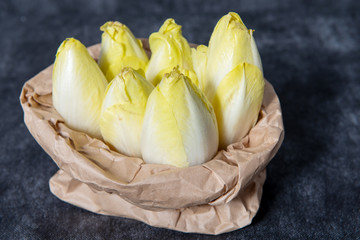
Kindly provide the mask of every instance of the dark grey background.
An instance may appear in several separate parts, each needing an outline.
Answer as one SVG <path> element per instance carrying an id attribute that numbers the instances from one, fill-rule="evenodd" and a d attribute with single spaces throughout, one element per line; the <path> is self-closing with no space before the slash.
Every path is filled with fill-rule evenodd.
<path id="1" fill-rule="evenodd" d="M 167 17 L 172 17 L 183 26 L 183 34 L 190 42 L 207 44 L 213 28 L 220 17 L 230 11 L 238 12 L 248 27 L 256 30 L 255 36 L 263 63 L 265 76 L 274 86 L 281 100 L 286 131 L 285 140 L 280 150 L 268 167 L 268 176 L 260 209 L 251 226 L 216 237 L 226 239 L 355 239 L 360 232 L 360 66 L 360 19 L 359 15 L 360 7 L 358 1 L 268 1 L 264 0 L 250 1 L 159 1 L 101 1 L 69 0 L 65 1 L 16 0 L 0 2 L 0 119 L 0 239 L 208 239 L 213 238 L 205 235 L 189 234 L 151 227 L 135 220 L 97 215 L 70 205 L 59 200 L 49 192 L 48 179 L 57 171 L 57 167 L 31 136 L 23 122 L 23 114 L 18 99 L 23 83 L 52 63 L 58 46 L 67 37 L 75 37 L 88 46 L 100 41 L 99 27 L 108 20 L 118 20 L 128 25 L 137 37 L 147 37 L 151 32 L 156 31 Z"/>

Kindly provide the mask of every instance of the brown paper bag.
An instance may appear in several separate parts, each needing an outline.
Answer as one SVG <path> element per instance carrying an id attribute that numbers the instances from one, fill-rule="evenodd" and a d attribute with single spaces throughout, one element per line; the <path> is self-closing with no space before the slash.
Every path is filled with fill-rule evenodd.
<path id="1" fill-rule="evenodd" d="M 111 149 L 100 139 L 92 138 L 84 133 L 73 130 L 65 125 L 64 121 L 52 106 L 52 66 L 50 66 L 24 84 L 20 98 L 24 113 L 25 122 L 29 130 L 36 140 L 57 164 L 60 169 L 50 180 L 50 190 L 58 197 L 67 202 L 96 213 L 133 218 L 154 226 L 172 229 L 185 232 L 193 232 L 211 234 L 218 234 L 234 230 L 250 224 L 259 207 L 266 174 L 265 167 L 277 152 L 283 140 L 284 132 L 280 104 L 276 94 L 270 83 L 266 82 L 263 103 L 257 124 L 242 141 L 229 145 L 226 150 L 222 150 L 210 161 L 201 165 L 181 169 L 167 165 L 145 164 L 142 159 L 127 157 Z M 96 59 L 99 55 L 100 48 L 99 44 L 89 48 L 90 54 Z M 147 40 L 142 40 L 145 48 L 150 54 Z"/>

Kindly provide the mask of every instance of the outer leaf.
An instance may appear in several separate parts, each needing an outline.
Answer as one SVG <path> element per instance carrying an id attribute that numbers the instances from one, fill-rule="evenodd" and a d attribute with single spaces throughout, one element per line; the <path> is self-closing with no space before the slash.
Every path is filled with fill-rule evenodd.
<path id="1" fill-rule="evenodd" d="M 138 72 L 130 68 L 124 68 L 110 83 L 106 91 L 106 95 L 103 104 L 100 125 L 102 135 L 105 141 L 111 145 L 120 152 L 128 156 L 141 157 L 140 144 L 140 138 L 146 104 L 148 97 L 153 89 L 153 86 Z"/>
<path id="2" fill-rule="evenodd" d="M 170 164 L 179 167 L 183 167 L 195 165 L 203 163 L 210 159 L 217 152 L 218 144 L 218 133 L 215 114 L 213 108 L 206 98 L 194 84 L 185 76 L 178 71 L 178 69 L 174 69 L 171 73 L 165 75 L 163 79 L 150 95 L 146 109 L 142 134 L 141 149 L 144 161 L 148 163 Z"/>
<path id="3" fill-rule="evenodd" d="M 218 122 L 220 143 L 220 148 L 225 148 L 230 144 L 241 140 L 256 123 L 261 106 L 264 92 L 264 86 L 265 84 L 262 73 L 259 68 L 254 65 L 246 63 L 243 63 L 238 65 L 223 78 L 216 91 L 213 103 L 214 108 Z"/>
<path id="4" fill-rule="evenodd" d="M 99 123 L 100 118 L 101 106 L 105 90 L 107 83 L 106 79 L 95 61 L 89 54 L 84 45 L 77 40 L 72 38 L 67 38 L 60 46 L 57 52 L 53 72 L 53 90 L 52 94 L 54 107 L 64 119 L 67 125 L 77 130 L 85 132 L 92 136 L 101 138 Z"/>

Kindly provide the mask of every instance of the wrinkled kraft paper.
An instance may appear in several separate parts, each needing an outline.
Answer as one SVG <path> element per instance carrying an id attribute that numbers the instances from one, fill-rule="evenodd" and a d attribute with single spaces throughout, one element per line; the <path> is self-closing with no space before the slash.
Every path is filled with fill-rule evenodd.
<path id="1" fill-rule="evenodd" d="M 35 139 L 57 164 L 60 169 L 50 180 L 50 190 L 59 198 L 69 203 L 96 213 L 137 219 L 151 225 L 186 232 L 193 232 L 211 234 L 218 234 L 238 229 L 250 224 L 259 207 L 262 194 L 262 187 L 266 177 L 265 167 L 278 151 L 284 136 L 284 130 L 279 100 L 271 84 L 266 81 L 263 103 L 257 124 L 242 141 L 229 145 L 226 150 L 219 151 L 213 159 L 202 165 L 180 169 L 167 165 L 145 164 L 142 159 L 127 157 L 111 149 L 100 139 L 91 138 L 84 133 L 73 130 L 66 126 L 62 118 L 52 106 L 52 65 L 25 83 L 20 98 L 26 125 Z M 89 52 L 95 59 L 99 56 L 100 44 L 89 47 Z M 145 48 L 150 55 L 148 41 L 142 40 Z"/>

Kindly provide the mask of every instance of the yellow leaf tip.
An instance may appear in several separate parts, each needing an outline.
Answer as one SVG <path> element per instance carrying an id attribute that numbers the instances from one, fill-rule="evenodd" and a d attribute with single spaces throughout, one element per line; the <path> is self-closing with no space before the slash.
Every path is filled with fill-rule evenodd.
<path id="1" fill-rule="evenodd" d="M 183 80 L 188 79 L 184 74 L 180 72 L 178 64 L 176 67 L 174 67 L 172 71 L 168 73 L 164 74 L 163 80 L 164 79 L 169 83 L 174 83 L 180 80 Z"/>
<path id="2" fill-rule="evenodd" d="M 182 26 L 177 24 L 173 18 L 169 18 L 165 20 L 165 21 L 161 27 L 159 31 L 160 32 L 164 34 L 168 33 L 175 34 L 179 34 L 183 33 L 181 31 Z"/>
<path id="3" fill-rule="evenodd" d="M 56 57 L 64 50 L 68 48 L 75 47 L 80 45 L 81 46 L 83 45 L 80 41 L 76 39 L 71 37 L 72 38 L 67 38 L 62 42 L 57 51 L 56 56 Z"/>
<path id="4" fill-rule="evenodd" d="M 109 28 L 113 28 L 117 30 L 123 28 L 125 25 L 117 21 L 109 21 L 107 22 L 100 27 L 101 32 L 102 31 L 106 31 Z"/>

